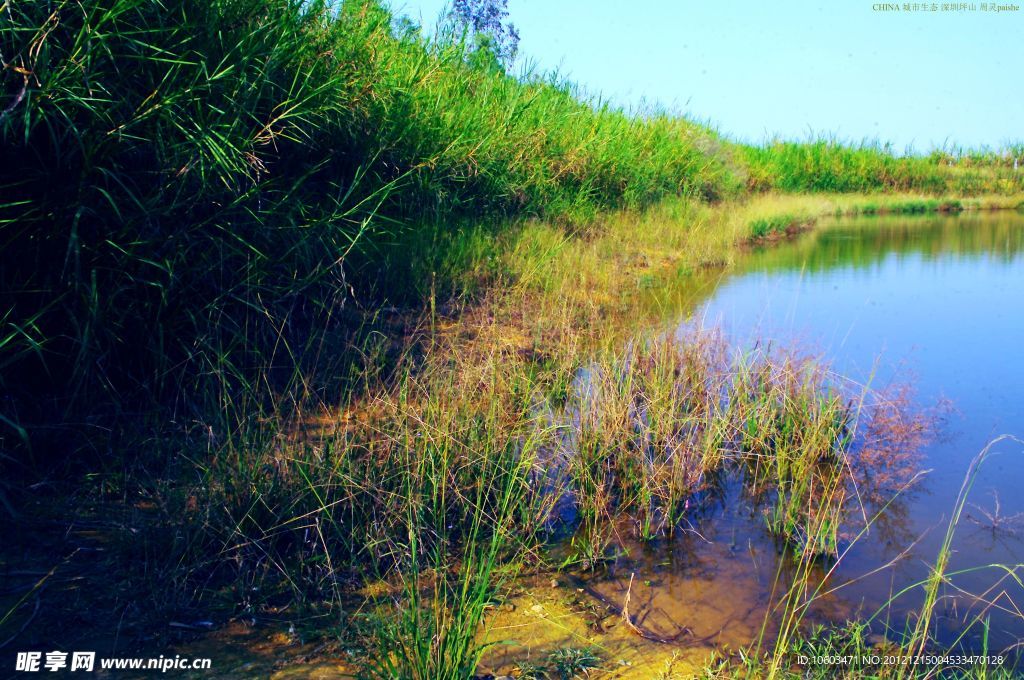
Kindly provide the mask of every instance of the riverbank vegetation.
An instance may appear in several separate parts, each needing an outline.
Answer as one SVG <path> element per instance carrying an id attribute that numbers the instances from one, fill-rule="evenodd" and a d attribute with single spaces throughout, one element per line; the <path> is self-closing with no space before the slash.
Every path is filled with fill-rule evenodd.
<path id="1" fill-rule="evenodd" d="M 745 146 L 696 121 L 662 112 L 624 112 L 547 73 L 515 73 L 501 54 L 457 25 L 430 38 L 373 1 L 218 0 L 160 5 L 140 0 L 9 3 L 0 8 L 0 433 L 0 514 L 7 515 L 9 542 L 50 575 L 3 594 L 0 622 L 31 642 L 41 621 L 60 621 L 61 607 L 43 586 L 102 566 L 107 586 L 85 597 L 110 620 L 165 621 L 186 611 L 265 617 L 286 607 L 327 607 L 331 629 L 356 638 L 371 670 L 385 677 L 471 677 L 480 656 L 477 632 L 494 598 L 519 570 L 548 568 L 545 543 L 572 533 L 571 563 L 598 569 L 624 522 L 643 540 L 673 532 L 723 475 L 738 475 L 767 502 L 766 527 L 798 556 L 835 555 L 862 506 L 853 501 L 862 433 L 898 402 L 863 389 L 854 394 L 817 359 L 741 352 L 704 333 L 672 343 L 650 330 L 689 306 L 750 242 L 802 228 L 827 215 L 1019 207 L 1024 186 L 1019 150 L 898 155 L 886 147 L 829 140 Z M 362 585 L 380 580 L 400 583 L 400 595 L 363 619 L 347 615 Z M 97 564 L 95 539 L 66 539 L 75 522 L 90 525 L 109 549 Z M 887 417 L 918 437 L 926 424 L 901 411 Z M 32 536 L 56 536 L 40 554 Z"/>

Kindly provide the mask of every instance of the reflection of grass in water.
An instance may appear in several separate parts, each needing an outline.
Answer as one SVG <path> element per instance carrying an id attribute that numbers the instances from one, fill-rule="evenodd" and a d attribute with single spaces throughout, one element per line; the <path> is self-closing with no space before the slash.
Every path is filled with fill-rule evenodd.
<path id="1" fill-rule="evenodd" d="M 905 217 L 893 215 L 844 221 L 836 226 L 806 234 L 787 246 L 763 251 L 745 261 L 743 266 L 774 270 L 797 268 L 810 272 L 823 272 L 844 264 L 860 268 L 875 265 L 891 253 L 915 255 L 927 261 L 934 261 L 950 254 L 970 256 L 987 255 L 1002 261 L 1008 261 L 1024 251 L 1024 225 L 1019 214 L 1009 211 L 981 214 L 976 211 L 965 212 L 955 217 L 940 215 Z"/>
<path id="2" fill-rule="evenodd" d="M 697 333 L 682 343 L 659 339 L 633 345 L 625 354 L 598 361 L 588 372 L 575 404 L 575 430 L 565 463 L 580 523 L 574 538 L 580 559 L 591 564 L 601 559 L 623 517 L 632 518 L 637 537 L 648 540 L 662 534 L 672 535 L 730 469 L 743 470 L 749 486 L 765 503 L 768 529 L 801 552 L 815 555 L 836 554 L 851 508 L 859 499 L 858 483 L 880 491 L 913 475 L 913 460 L 901 454 L 920 442 L 928 427 L 925 416 L 910 415 L 909 398 L 881 399 L 867 392 L 844 395 L 825 368 L 811 359 L 760 352 L 731 358 L 717 335 Z M 858 426 L 872 437 L 862 442 L 854 440 Z"/>
<path id="3" fill-rule="evenodd" d="M 993 441 L 972 460 L 953 508 L 953 512 L 937 558 L 929 576 L 923 583 L 925 599 L 905 646 L 911 655 L 925 654 L 931 642 L 931 627 L 936 607 L 943 598 L 939 590 L 953 583 L 952 579 L 959 573 L 993 569 L 1003 574 L 997 581 L 993 589 L 998 590 L 1003 579 L 1024 587 L 1024 582 L 1018 572 L 1024 565 L 1005 566 L 1001 565 L 987 565 L 949 573 L 949 561 L 953 551 L 952 543 L 955 532 L 964 514 L 968 499 L 982 467 L 993 451 L 995 446 L 1003 441 L 1024 444 L 1020 439 L 1004 436 Z M 987 640 L 987 630 L 986 615 L 991 608 L 998 606 L 999 593 L 992 599 L 989 593 L 977 595 L 985 605 L 982 611 L 972 617 L 954 643 L 953 648 L 965 638 L 969 630 L 975 626 L 984 625 L 986 629 L 985 639 Z M 1009 597 L 1009 604 L 1024 623 L 1024 615 Z M 908 673 L 901 673 L 904 678 Z"/>
<path id="4" fill-rule="evenodd" d="M 978 515 L 970 514 L 965 517 L 983 529 L 991 532 L 993 536 L 1000 534 L 1016 535 L 1019 531 L 1019 525 L 1024 519 L 1024 512 L 1013 513 L 1008 515 L 1002 512 L 1002 508 L 997 489 L 992 489 L 991 494 L 993 498 L 993 506 L 991 510 L 974 503 L 970 504 Z"/>
<path id="5" fill-rule="evenodd" d="M 817 599 L 845 587 L 827 587 L 827 578 L 812 586 L 809 561 L 802 561 L 802 574 L 783 597 L 778 615 L 783 623 L 774 646 L 762 648 L 763 639 L 737 659 L 712 659 L 705 668 L 705 677 L 790 678 L 831 678 L 837 671 L 837 666 L 818 663 L 798 664 L 799 657 L 848 657 L 841 673 L 850 677 L 905 678 L 930 677 L 969 678 L 1018 678 L 1018 656 L 1008 656 L 1018 645 L 1002 650 L 989 649 L 989 616 L 996 610 L 1009 615 L 1020 625 L 1024 625 L 1024 615 L 1009 593 L 1012 586 L 1024 587 L 1023 565 L 985 565 L 950 571 L 949 567 L 954 533 L 964 516 L 968 498 L 983 464 L 1001 442 L 1024 443 L 1013 437 L 1003 436 L 993 441 L 972 460 L 955 503 L 943 542 L 927 577 L 898 591 L 872 615 L 863 620 L 809 628 L 803 625 L 806 612 Z M 955 639 L 942 645 L 936 639 L 936 610 L 944 599 L 969 596 L 981 606 L 978 612 L 968 612 Z M 889 629 L 889 609 L 903 596 L 920 590 L 925 598 L 903 630 Z M 997 575 L 984 593 L 966 593 L 956 585 L 956 577 L 990 570 Z M 880 662 L 872 659 L 891 657 L 920 657 L 932 654 L 933 661 L 921 664 Z M 1005 658 L 1004 663 L 989 665 L 960 659 L 979 654 Z M 982 649 L 978 651 L 967 643 L 968 634 L 980 630 Z M 872 626 L 885 625 L 888 638 L 879 638 L 871 634 Z M 889 567 L 895 560 L 873 571 Z M 955 660 L 943 660 L 948 655 Z"/>

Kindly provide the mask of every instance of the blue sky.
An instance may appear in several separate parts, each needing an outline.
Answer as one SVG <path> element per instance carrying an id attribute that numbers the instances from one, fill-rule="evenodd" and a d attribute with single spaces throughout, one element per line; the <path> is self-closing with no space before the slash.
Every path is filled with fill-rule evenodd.
<path id="1" fill-rule="evenodd" d="M 918 152 L 945 145 L 997 147 L 1024 138 L 1024 11 L 993 13 L 979 10 L 958 12 L 878 12 L 870 1 L 853 0 L 772 2 L 700 0 L 509 0 L 508 10 L 521 35 L 520 59 L 547 71 L 556 70 L 590 91 L 632 108 L 649 101 L 709 122 L 733 138 L 756 142 L 772 136 L 804 140 L 812 133 L 833 133 L 846 140 L 876 139 L 892 142 L 898 151 L 912 145 Z M 447 5 L 444 0 L 391 0 L 391 6 L 429 28 Z"/>

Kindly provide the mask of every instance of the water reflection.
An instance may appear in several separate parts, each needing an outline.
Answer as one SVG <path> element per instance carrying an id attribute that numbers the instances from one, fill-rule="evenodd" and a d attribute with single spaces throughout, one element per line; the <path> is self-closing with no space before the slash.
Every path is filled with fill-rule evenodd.
<path id="1" fill-rule="evenodd" d="M 886 510 L 843 562 L 837 575 L 855 582 L 840 592 L 848 606 L 871 612 L 904 587 L 926 576 L 937 551 L 968 463 L 998 433 L 1024 434 L 1024 364 L 1019 353 L 1024 330 L 1024 217 L 1017 212 L 926 217 L 880 217 L 845 220 L 801 236 L 794 242 L 750 253 L 694 315 L 704 323 L 721 325 L 734 344 L 764 337 L 783 345 L 797 343 L 819 348 L 841 374 L 880 389 L 909 380 L 918 388 L 914 401 L 923 410 L 947 400 L 955 407 L 947 413 L 946 436 L 925 446 L 923 466 L 932 470 L 921 489 Z M 1018 564 L 1024 548 L 1019 532 L 982 530 L 969 521 L 958 532 L 950 569 L 962 570 L 990 563 Z M 1020 446 L 1006 441 L 983 471 L 971 502 L 991 510 L 994 502 L 985 489 L 996 489 L 1006 517 L 1024 511 L 1024 497 L 1016 489 L 1024 475 L 1024 456 Z M 1014 644 L 1024 633 L 1014 602 L 1021 600 L 1021 586 L 1005 579 L 999 583 L 1000 604 L 986 609 L 992 620 L 990 646 Z M 949 642 L 963 631 L 963 620 L 979 610 L 965 593 L 946 599 L 939 632 Z M 1002 572 L 984 568 L 957 576 L 956 586 L 971 594 L 986 593 Z M 896 626 L 919 603 L 916 589 L 896 601 L 888 619 Z M 909 549 L 905 560 L 868 578 L 858 579 Z"/>

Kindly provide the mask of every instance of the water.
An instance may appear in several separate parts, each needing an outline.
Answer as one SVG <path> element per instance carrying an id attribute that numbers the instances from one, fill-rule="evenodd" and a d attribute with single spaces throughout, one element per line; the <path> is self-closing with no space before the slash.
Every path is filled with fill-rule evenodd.
<path id="1" fill-rule="evenodd" d="M 890 600 L 875 629 L 884 633 L 883 621 L 899 630 L 920 601 L 918 588 L 893 600 L 893 595 L 926 576 L 937 553 L 970 461 L 998 434 L 1024 435 L 1024 215 L 1015 212 L 952 216 L 847 218 L 800 236 L 796 241 L 750 252 L 680 327 L 680 332 L 694 323 L 721 327 L 733 344 L 742 347 L 756 341 L 799 346 L 828 360 L 837 373 L 878 389 L 902 382 L 915 386 L 915 407 L 928 410 L 947 403 L 940 435 L 924 448 L 922 467 L 931 470 L 915 492 L 899 499 L 862 540 L 856 542 L 825 584 L 834 593 L 820 602 L 814 617 L 834 620 L 869 616 Z M 651 620 L 661 626 L 690 625 L 703 634 L 719 632 L 718 642 L 736 645 L 752 639 L 769 603 L 780 552 L 766 534 L 757 511 L 736 493 L 696 524 L 689 540 L 667 546 L 637 547 L 597 584 L 611 597 L 623 597 L 631 574 L 648 585 L 639 596 L 651 603 Z M 956 536 L 950 570 L 1024 562 L 1024 444 L 1004 440 L 983 468 Z M 1017 608 L 1024 605 L 1024 589 L 1000 570 L 988 568 L 957 575 L 937 611 L 940 640 L 950 644 L 965 628 L 965 621 L 987 616 L 992 621 L 989 644 L 998 650 L 1024 638 L 1024 623 Z M 981 628 L 977 626 L 967 637 L 968 646 L 981 647 Z M 990 528 L 998 499 L 1000 528 Z"/>

